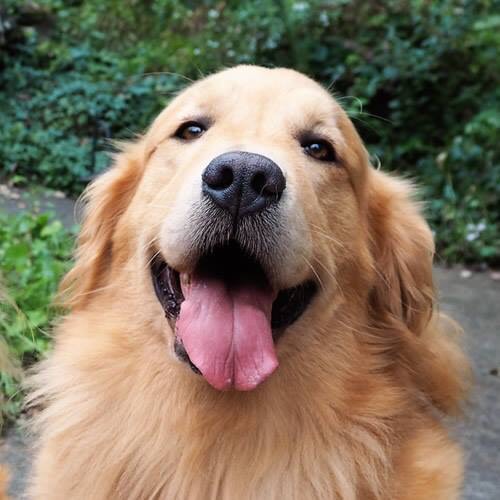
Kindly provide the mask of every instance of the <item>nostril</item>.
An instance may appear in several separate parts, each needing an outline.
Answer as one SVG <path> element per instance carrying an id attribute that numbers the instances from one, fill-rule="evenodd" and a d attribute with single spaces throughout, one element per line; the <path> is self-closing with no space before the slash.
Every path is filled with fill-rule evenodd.
<path id="1" fill-rule="evenodd" d="M 229 187 L 233 182 L 234 178 L 233 170 L 229 167 L 224 167 L 220 172 L 219 176 L 217 180 L 217 184 L 213 186 L 214 188 L 221 189 L 225 189 Z"/>
<path id="2" fill-rule="evenodd" d="M 269 199 L 270 198 L 279 200 L 282 193 L 285 188 L 286 182 L 284 177 L 279 170 L 268 172 L 270 171 L 257 171 L 251 178 L 250 185 L 253 192 L 257 195 L 265 199 Z"/>
<path id="3" fill-rule="evenodd" d="M 267 177 L 263 172 L 258 172 L 252 177 L 251 182 L 251 187 L 254 192 L 261 196 L 269 194 L 267 189 L 266 191 L 267 185 Z"/>
<path id="4" fill-rule="evenodd" d="M 204 182 L 212 189 L 219 190 L 224 190 L 231 186 L 234 180 L 234 176 L 233 169 L 228 166 L 223 166 L 225 167 L 213 169 L 206 171 L 203 177 Z"/>

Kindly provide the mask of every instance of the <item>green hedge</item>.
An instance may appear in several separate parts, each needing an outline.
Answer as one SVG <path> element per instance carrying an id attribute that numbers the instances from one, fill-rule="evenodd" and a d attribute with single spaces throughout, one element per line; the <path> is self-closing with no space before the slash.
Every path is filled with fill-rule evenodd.
<path id="1" fill-rule="evenodd" d="M 105 167 L 111 139 L 129 138 L 142 131 L 185 80 L 180 74 L 193 79 L 228 65 L 251 63 L 294 67 L 325 83 L 339 96 L 369 147 L 385 169 L 394 170 L 416 179 L 422 185 L 440 256 L 447 261 L 486 262 L 497 265 L 500 260 L 499 200 L 500 194 L 500 0 L 419 0 L 368 2 L 359 0 L 251 1 L 89 0 L 24 2 L 8 0 L 1 13 L 3 29 L 0 33 L 0 170 L 16 182 L 39 182 L 77 194 L 90 178 Z"/>
<path id="2" fill-rule="evenodd" d="M 37 360 L 48 347 L 50 341 L 49 328 L 58 311 L 52 304 L 59 280 L 69 267 L 75 232 L 64 229 L 61 223 L 47 214 L 36 215 L 27 213 L 14 216 L 0 211 L 0 335 L 9 348 L 9 354 L 15 364 L 24 367 Z M 14 374 L 0 371 L 0 424 L 3 418 L 10 421 L 19 413 L 22 398 L 19 379 Z"/>

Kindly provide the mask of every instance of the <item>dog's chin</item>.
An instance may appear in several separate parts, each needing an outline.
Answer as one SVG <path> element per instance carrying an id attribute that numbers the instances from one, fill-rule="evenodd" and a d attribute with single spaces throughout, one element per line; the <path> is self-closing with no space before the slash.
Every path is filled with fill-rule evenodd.
<path id="1" fill-rule="evenodd" d="M 195 373 L 202 374 L 212 386 L 220 390 L 234 389 L 245 390 L 253 389 L 269 376 L 278 365 L 274 350 L 275 344 L 289 326 L 299 319 L 310 304 L 318 289 L 316 281 L 310 279 L 290 288 L 275 290 L 258 258 L 250 256 L 235 240 L 226 244 L 212 249 L 202 254 L 192 272 L 180 273 L 169 265 L 158 252 L 151 264 L 151 274 L 156 295 L 175 334 L 175 352 L 178 358 L 187 363 Z"/>

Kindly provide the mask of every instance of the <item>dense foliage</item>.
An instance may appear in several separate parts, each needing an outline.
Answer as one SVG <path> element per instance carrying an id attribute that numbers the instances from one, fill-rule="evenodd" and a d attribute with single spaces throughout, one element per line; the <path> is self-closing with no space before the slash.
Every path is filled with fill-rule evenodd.
<path id="1" fill-rule="evenodd" d="M 255 1 L 93 0 L 7 0 L 1 9 L 0 36 L 0 168 L 4 175 L 18 182 L 40 180 L 46 185 L 76 193 L 106 165 L 110 139 L 129 138 L 140 132 L 167 101 L 171 93 L 186 84 L 180 73 L 191 79 L 228 65 L 247 63 L 292 66 L 329 85 L 350 113 L 373 154 L 385 168 L 410 175 L 423 186 L 428 204 L 428 217 L 435 231 L 440 255 L 448 261 L 484 261 L 497 264 L 500 258 L 499 211 L 500 181 L 500 0 L 390 0 L 386 2 L 365 2 L 361 0 Z"/>
<path id="2" fill-rule="evenodd" d="M 69 266 L 73 239 L 71 232 L 64 229 L 61 223 L 45 214 L 39 215 L 25 214 L 14 216 L 0 212 L 0 259 L 1 265 L 0 284 L 0 332 L 9 347 L 9 357 L 18 365 L 28 365 L 36 359 L 47 349 L 50 338 L 47 332 L 48 326 L 58 311 L 51 305 L 59 280 Z M 21 397 L 19 385 L 20 380 L 14 376 L 16 372 L 10 373 L 0 371 L 0 402 L 4 393 L 4 400 L 0 409 L 0 422 L 4 416 L 9 420 L 19 412 Z"/>

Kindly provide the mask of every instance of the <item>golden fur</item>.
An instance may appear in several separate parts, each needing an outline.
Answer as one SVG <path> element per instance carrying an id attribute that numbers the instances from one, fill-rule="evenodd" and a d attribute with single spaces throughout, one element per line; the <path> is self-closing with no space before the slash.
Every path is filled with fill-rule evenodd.
<path id="1" fill-rule="evenodd" d="M 0 464 L 0 500 L 9 500 L 9 496 L 7 494 L 7 488 L 9 480 L 9 474 L 8 470 L 5 466 Z"/>
<path id="2" fill-rule="evenodd" d="M 318 85 L 295 71 L 244 66 L 224 71 L 191 86 L 168 106 L 144 136 L 123 148 L 112 169 L 96 180 L 86 193 L 88 203 L 74 266 L 62 284 L 70 312 L 57 327 L 54 350 L 35 375 L 33 399 L 46 405 L 37 420 L 40 436 L 31 494 L 35 499 L 228 499 L 452 500 L 459 496 L 462 477 L 462 453 L 443 427 L 444 416 L 457 413 L 467 385 L 468 365 L 456 342 L 454 328 L 437 313 L 432 278 L 433 240 L 414 200 L 412 185 L 371 168 L 365 150 L 351 122 L 337 103 Z M 148 267 L 150 242 L 157 241 L 176 267 L 188 267 L 172 228 L 183 228 L 192 190 L 188 185 L 212 157 L 235 148 L 267 154 L 286 170 L 288 192 L 291 198 L 288 248 L 277 282 L 287 283 L 315 275 L 320 283 L 320 292 L 302 316 L 277 343 L 280 366 L 266 382 L 251 392 L 218 392 L 172 356 L 172 334 L 152 288 Z M 317 121 L 336 146 L 340 167 L 325 166 L 304 157 L 294 135 L 298 128 L 314 128 Z M 180 122 L 200 112 L 214 116 L 214 125 L 198 143 L 183 147 L 169 137 Z"/>

